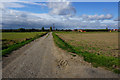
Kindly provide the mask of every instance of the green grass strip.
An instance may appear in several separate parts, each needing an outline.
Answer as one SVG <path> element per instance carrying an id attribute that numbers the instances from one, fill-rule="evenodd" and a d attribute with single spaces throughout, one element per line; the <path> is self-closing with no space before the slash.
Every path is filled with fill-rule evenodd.
<path id="1" fill-rule="evenodd" d="M 2 51 L 2 56 L 6 56 L 6 55 L 11 53 L 12 51 L 16 50 L 21 47 L 24 46 L 24 45 L 29 43 L 35 40 L 36 39 L 41 37 L 47 34 L 48 33 L 43 33 L 45 34 L 38 35 L 33 38 L 32 38 L 29 40 L 24 41 L 14 44 L 10 46 L 6 49 L 0 51 L 1 53 Z"/>
<path id="2" fill-rule="evenodd" d="M 52 34 L 54 39 L 54 41 L 58 47 L 62 48 L 63 49 L 68 51 L 69 52 L 75 53 L 79 55 L 82 55 L 84 58 L 84 60 L 90 63 L 92 63 L 93 66 L 96 67 L 100 66 L 105 67 L 110 70 L 111 70 L 116 73 L 119 73 L 120 75 L 120 70 L 113 67 L 114 66 L 120 67 L 120 62 L 119 64 L 120 59 L 118 58 L 110 57 L 101 55 L 97 55 L 93 53 L 90 53 L 86 51 L 82 52 L 83 51 L 79 50 L 78 51 L 78 47 L 73 46 L 69 44 L 63 40 L 53 32 Z M 80 49 L 80 46 L 79 48 Z"/>
<path id="3" fill-rule="evenodd" d="M 70 45 L 60 38 L 53 32 L 52 34 L 54 39 L 54 41 L 56 44 L 58 46 L 63 49 L 68 51 L 71 52 L 75 53 L 75 51 L 72 47 L 71 45 Z"/>

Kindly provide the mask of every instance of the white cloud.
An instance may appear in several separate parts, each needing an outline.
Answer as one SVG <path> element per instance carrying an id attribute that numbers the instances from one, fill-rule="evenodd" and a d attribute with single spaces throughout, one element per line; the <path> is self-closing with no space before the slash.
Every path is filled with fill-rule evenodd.
<path id="1" fill-rule="evenodd" d="M 114 18 L 113 17 L 113 15 L 109 14 L 107 14 L 105 18 L 108 19 Z"/>
<path id="2" fill-rule="evenodd" d="M 1 17 L 0 16 L 0 20 L 2 18 L 3 20 L 3 28 L 19 28 L 23 27 L 28 28 L 40 28 L 44 26 L 45 27 L 49 27 L 53 25 L 54 22 L 57 29 L 58 28 L 106 28 L 106 26 L 116 26 L 117 22 L 113 21 L 114 20 L 110 20 L 108 19 L 112 19 L 113 16 L 111 14 L 103 15 L 105 14 L 97 15 L 89 15 L 75 16 L 76 11 L 75 9 L 70 2 L 58 2 L 60 3 L 51 2 L 47 4 L 41 3 L 25 2 L 24 3 L 28 4 L 44 6 L 48 6 L 48 7 L 50 10 L 50 14 L 44 13 L 40 14 L 27 12 L 14 10 L 10 9 L 7 8 L 11 7 L 15 7 L 19 8 L 21 7 L 25 7 L 25 6 L 18 3 L 4 3 L 4 6 L 0 6 L 3 10 L 2 10 L 4 14 L 3 13 L 3 17 Z M 3 4 L 2 2 L 1 4 Z"/>
<path id="3" fill-rule="evenodd" d="M 2 2 L 0 2 L 0 9 L 4 8 L 4 6 Z"/>
<path id="4" fill-rule="evenodd" d="M 23 2 L 23 3 L 35 5 L 46 6 L 48 5 L 46 3 L 42 3 L 30 2 L 27 1 Z"/>
<path id="5" fill-rule="evenodd" d="M 22 27 L 29 28 L 40 28 L 44 26 L 45 27 L 49 27 L 53 25 L 54 22 L 57 29 L 58 28 L 106 28 L 106 26 L 110 26 L 114 27 L 115 26 L 117 27 L 116 23 L 117 25 L 116 21 L 110 20 L 89 20 L 85 19 L 80 16 L 74 16 L 70 17 L 62 15 L 53 15 L 55 16 L 48 14 L 39 14 L 27 12 L 12 10 L 8 9 L 8 10 L 6 9 L 4 13 L 6 13 L 3 16 L 3 28 L 18 28 Z M 88 16 L 87 14 L 86 16 Z"/>
<path id="6" fill-rule="evenodd" d="M 120 21 L 120 17 L 119 17 L 115 19 L 113 20 L 115 21 Z"/>
<path id="7" fill-rule="evenodd" d="M 113 20 L 104 20 L 102 21 L 100 22 L 102 23 L 117 23 Z"/>
<path id="8" fill-rule="evenodd" d="M 76 11 L 74 7 L 72 6 L 70 2 L 51 2 L 49 3 L 48 4 L 48 8 L 52 9 L 51 10 L 50 12 L 51 14 L 60 15 L 64 15 L 71 16 L 75 15 Z"/>
<path id="9" fill-rule="evenodd" d="M 109 14 L 105 15 L 103 14 L 101 15 L 83 15 L 81 16 L 85 19 L 92 20 L 99 20 L 112 19 L 113 17 L 113 15 Z"/>
<path id="10" fill-rule="evenodd" d="M 1 9 L 6 8 L 21 8 L 26 6 L 24 5 L 23 5 L 18 2 L 0 2 L 0 7 Z M 45 3 L 39 3 L 33 2 L 32 2 L 25 1 L 21 3 L 24 3 L 32 5 L 36 5 L 43 6 L 47 6 L 47 4 Z"/>
<path id="11" fill-rule="evenodd" d="M 5 8 L 18 8 L 25 7 L 25 6 L 18 3 L 8 2 L 4 2 L 0 3 L 0 8 L 4 9 Z"/>
<path id="12" fill-rule="evenodd" d="M 0 2 L 19 2 L 21 0 L 1 0 Z"/>

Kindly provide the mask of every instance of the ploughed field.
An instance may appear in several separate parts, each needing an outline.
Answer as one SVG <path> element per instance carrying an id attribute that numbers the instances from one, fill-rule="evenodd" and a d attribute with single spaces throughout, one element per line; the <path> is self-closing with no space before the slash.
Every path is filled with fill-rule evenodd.
<path id="1" fill-rule="evenodd" d="M 118 55 L 118 50 L 119 52 L 118 45 L 118 33 L 116 32 L 87 32 L 82 33 L 78 32 L 56 32 L 54 35 L 55 41 L 57 45 L 63 49 L 68 51 L 71 52 L 75 53 L 81 56 L 83 56 L 84 60 L 90 63 L 95 67 L 99 67 L 100 66 L 111 70 L 117 73 L 120 73 L 119 66 L 120 68 L 120 65 Z"/>
<path id="2" fill-rule="evenodd" d="M 92 33 L 88 32 L 84 33 L 74 32 L 60 32 L 56 34 L 58 35 L 58 36 L 64 40 L 71 45 L 75 46 L 77 49 L 75 50 L 79 50 L 84 52 L 86 51 L 91 53 L 95 53 L 97 55 L 102 55 L 109 56 L 118 57 L 118 33 L 116 32 L 111 32 L 113 33 L 107 32 L 90 32 Z"/>

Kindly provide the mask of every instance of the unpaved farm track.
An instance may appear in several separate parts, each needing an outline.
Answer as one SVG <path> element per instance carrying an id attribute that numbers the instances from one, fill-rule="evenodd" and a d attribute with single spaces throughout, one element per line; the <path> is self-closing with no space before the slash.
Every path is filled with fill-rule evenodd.
<path id="1" fill-rule="evenodd" d="M 73 54 L 62 50 L 55 46 L 53 39 L 52 33 L 48 33 L 51 35 L 47 35 L 40 38 L 32 42 L 31 43 L 24 46 L 18 50 L 15 51 L 8 57 L 3 58 L 3 78 L 118 78 L 118 75 L 111 72 L 107 70 L 101 69 L 103 68 L 95 68 L 91 66 L 92 65 L 84 61 L 82 57 L 76 55 L 75 57 L 74 57 L 69 54 Z"/>

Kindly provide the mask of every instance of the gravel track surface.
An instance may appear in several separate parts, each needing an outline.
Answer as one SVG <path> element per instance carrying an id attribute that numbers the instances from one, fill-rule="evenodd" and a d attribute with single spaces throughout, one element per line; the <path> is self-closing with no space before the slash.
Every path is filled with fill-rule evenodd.
<path id="1" fill-rule="evenodd" d="M 2 74 L 3 78 L 117 78 L 118 76 L 118 75 L 113 73 L 113 72 L 106 70 L 102 68 L 93 68 L 91 64 L 84 61 L 82 57 L 76 55 L 74 58 L 72 55 L 69 54 L 73 54 L 60 49 L 61 48 L 56 47 L 56 46 L 54 43 L 52 33 L 48 33 L 48 34 L 30 43 L 15 51 L 7 57 L 3 57 L 3 70 L 2 68 L 3 73 Z"/>

